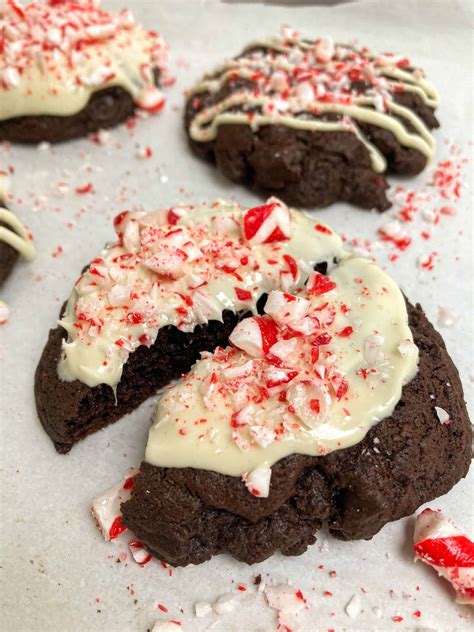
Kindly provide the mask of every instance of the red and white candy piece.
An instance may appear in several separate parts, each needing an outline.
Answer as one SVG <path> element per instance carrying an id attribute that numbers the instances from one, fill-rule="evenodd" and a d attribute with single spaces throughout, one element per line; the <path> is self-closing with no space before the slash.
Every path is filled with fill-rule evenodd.
<path id="1" fill-rule="evenodd" d="M 448 518 L 440 511 L 426 509 L 417 516 L 414 534 L 414 540 L 415 562 L 419 559 L 431 566 L 443 577 L 451 583 L 456 592 L 456 603 L 474 605 L 474 542 L 470 539 Z"/>
<path id="2" fill-rule="evenodd" d="M 288 294 L 284 292 L 276 291 L 272 291 L 269 295 L 264 309 L 266 313 L 272 317 L 279 325 L 290 325 L 303 319 L 309 311 L 310 303 L 307 299 Z"/>
<path id="3" fill-rule="evenodd" d="M 162 92 L 156 88 L 152 87 L 144 88 L 138 96 L 136 100 L 138 107 L 149 112 L 155 113 L 160 112 L 163 108 L 165 104 L 166 100 Z"/>
<path id="4" fill-rule="evenodd" d="M 288 584 L 282 584 L 274 586 L 265 586 L 264 593 L 269 606 L 278 611 L 278 629 L 285 630 L 295 630 L 299 629 L 298 614 L 303 609 L 308 607 L 307 600 L 300 589 L 293 588 Z"/>
<path id="5" fill-rule="evenodd" d="M 329 277 L 318 272 L 315 272 L 309 279 L 306 288 L 307 292 L 314 295 L 321 295 L 326 293 L 336 288 L 336 283 Z"/>
<path id="6" fill-rule="evenodd" d="M 277 335 L 278 331 L 277 326 L 273 319 L 268 316 L 257 316 L 242 320 L 236 327 L 229 338 L 231 344 L 254 357 L 263 357 L 277 341 Z"/>
<path id="7" fill-rule="evenodd" d="M 297 347 L 297 338 L 281 339 L 271 347 L 266 357 L 267 360 L 272 364 L 279 366 L 286 364 L 286 366 L 292 366 L 298 359 L 298 357 L 295 358 Z"/>
<path id="8" fill-rule="evenodd" d="M 450 423 L 450 416 L 448 412 L 444 409 L 442 407 L 436 406 L 435 406 L 435 410 L 437 417 L 439 421 L 442 425 L 446 425 Z"/>
<path id="9" fill-rule="evenodd" d="M 288 207 L 282 202 L 274 198 L 270 198 L 265 205 L 249 209 L 243 213 L 243 231 L 245 239 L 251 244 L 257 244 L 270 243 L 280 241 L 285 241 L 291 239 L 291 216 Z"/>
<path id="10" fill-rule="evenodd" d="M 135 478 L 138 473 L 138 469 L 130 468 L 125 472 L 124 477 L 120 482 L 102 494 L 94 498 L 92 502 L 92 513 L 106 541 L 113 540 L 127 529 L 121 522 L 122 515 L 120 510 L 121 504 L 129 499 L 135 482 Z"/>
<path id="11" fill-rule="evenodd" d="M 255 496 L 261 498 L 266 498 L 269 496 L 269 492 L 271 476 L 271 468 L 265 467 L 259 467 L 248 473 L 243 475 L 242 479 L 250 493 Z"/>
<path id="12" fill-rule="evenodd" d="M 143 566 L 152 560 L 152 556 L 146 549 L 144 545 L 141 541 L 134 539 L 129 542 L 128 545 L 132 556 L 136 563 Z"/>
<path id="13" fill-rule="evenodd" d="M 291 255 L 285 254 L 283 258 L 285 262 L 285 268 L 280 271 L 280 282 L 282 290 L 287 291 L 289 290 L 297 283 L 299 275 L 299 267 L 297 262 Z"/>
<path id="14" fill-rule="evenodd" d="M 304 382 L 301 381 L 291 385 L 288 389 L 286 397 L 293 408 L 295 413 L 305 425 L 310 428 L 315 428 L 324 423 L 327 418 L 331 404 L 331 398 L 329 393 L 324 384 L 309 380 Z"/>
<path id="15" fill-rule="evenodd" d="M 143 261 L 143 265 L 149 269 L 155 272 L 160 276 L 169 279 L 175 280 L 186 273 L 183 266 L 185 259 L 184 253 L 182 254 L 176 250 L 167 250 L 163 249 L 158 251 L 148 258 Z"/>
<path id="16" fill-rule="evenodd" d="M 317 60 L 323 63 L 327 63 L 331 60 L 334 55 L 335 51 L 334 43 L 330 37 L 323 37 L 316 41 L 316 48 L 315 52 L 316 54 Z"/>

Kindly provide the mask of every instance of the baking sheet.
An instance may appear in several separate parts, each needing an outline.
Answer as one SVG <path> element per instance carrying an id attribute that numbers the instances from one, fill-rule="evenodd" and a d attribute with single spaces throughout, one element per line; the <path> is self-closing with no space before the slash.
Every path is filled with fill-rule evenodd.
<path id="1" fill-rule="evenodd" d="M 337 40 L 357 39 L 377 50 L 399 50 L 424 67 L 442 95 L 437 161 L 451 156 L 453 144 L 463 157 L 471 154 L 471 13 L 469 1 L 429 2 L 367 0 L 330 7 L 287 7 L 184 0 L 138 1 L 128 2 L 139 20 L 163 33 L 171 48 L 171 66 L 179 81 L 168 93 L 168 106 L 162 115 L 139 122 L 134 131 L 124 127 L 111 131 L 109 142 L 102 147 L 85 140 L 44 149 L 0 146 L 0 166 L 14 168 L 12 207 L 31 228 L 39 254 L 32 264 L 19 264 L 1 294 L 11 311 L 10 321 L 0 329 L 1 403 L 1 543 L 3 559 L 3 629 L 9 631 L 115 631 L 146 632 L 158 618 L 180 620 L 183 630 L 247 631 L 276 629 L 276 617 L 251 582 L 256 574 L 300 587 L 311 606 L 301 614 L 302 630 L 468 630 L 472 622 L 468 608 L 454 605 L 450 588 L 425 566 L 413 564 L 411 550 L 412 518 L 386 526 L 371 542 L 342 543 L 319 533 L 317 543 L 303 557 L 287 558 L 278 555 L 251 568 L 223 555 L 201 566 L 174 570 L 172 575 L 156 561 L 142 568 L 129 559 L 117 563 L 119 549 L 113 543 L 105 544 L 88 512 L 92 497 L 117 482 L 127 467 L 140 463 L 153 404 L 150 400 L 133 414 L 74 448 L 68 456 L 58 456 L 38 423 L 33 402 L 33 373 L 49 330 L 82 267 L 113 237 L 111 220 L 120 210 L 143 207 L 147 210 L 176 203 L 235 196 L 243 205 L 253 205 L 260 200 L 243 188 L 232 185 L 212 169 L 189 154 L 181 126 L 183 91 L 202 73 L 252 40 L 277 32 L 281 24 L 290 24 L 307 35 L 330 34 Z M 454 327 L 441 330 L 463 380 L 468 403 L 472 412 L 472 258 L 472 210 L 469 187 L 470 165 L 466 165 L 462 199 L 454 205 L 457 215 L 443 219 L 442 227 L 428 227 L 433 236 L 426 242 L 418 236 L 422 226 L 417 223 L 415 244 L 392 263 L 390 248 L 377 244 L 373 252 L 411 298 L 420 301 L 433 321 L 437 320 L 439 305 L 453 309 L 459 317 Z M 376 240 L 375 227 L 388 219 L 340 204 L 314 214 L 348 236 Z M 473 475 L 429 506 L 444 509 L 461 527 L 473 531 Z M 246 585 L 239 608 L 226 615 L 195 619 L 192 607 L 197 600 L 212 601 L 238 584 Z M 354 593 L 360 596 L 361 612 L 352 620 L 343 609 Z M 433 271 L 418 267 L 418 256 L 438 252 Z M 400 184 L 413 188 L 426 186 L 428 174 Z M 136 157 L 144 146 L 150 146 L 154 154 L 148 161 Z M 74 188 L 93 183 L 93 194 L 78 195 Z M 123 2 L 104 1 L 106 8 L 121 7 Z"/>

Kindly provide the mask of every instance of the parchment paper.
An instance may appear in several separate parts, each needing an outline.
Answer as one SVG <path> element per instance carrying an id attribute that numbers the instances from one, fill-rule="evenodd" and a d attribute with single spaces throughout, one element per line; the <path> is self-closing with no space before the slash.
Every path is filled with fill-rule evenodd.
<path id="1" fill-rule="evenodd" d="M 117 482 L 128 465 L 137 465 L 142 457 L 153 404 L 150 400 L 132 415 L 76 446 L 68 456 L 58 456 L 37 420 L 33 398 L 34 371 L 50 327 L 54 327 L 59 309 L 84 264 L 97 254 L 107 240 L 113 239 L 111 220 L 120 210 L 142 207 L 149 210 L 181 201 L 213 200 L 218 197 L 236 197 L 243 205 L 253 205 L 260 200 L 243 188 L 233 185 L 189 153 L 182 129 L 183 92 L 203 72 L 241 49 L 248 41 L 276 33 L 284 22 L 311 36 L 329 34 L 341 41 L 355 38 L 377 50 L 398 50 L 424 67 L 442 95 L 437 161 L 447 157 L 452 143 L 466 156 L 471 153 L 471 13 L 469 1 L 407 1 L 365 0 L 328 7 L 287 7 L 185 0 L 128 1 L 138 19 L 163 33 L 171 48 L 171 65 L 179 81 L 168 93 L 168 105 L 162 115 L 139 122 L 133 131 L 124 127 L 112 131 L 108 144 L 101 147 L 85 139 L 41 151 L 36 148 L 0 146 L 0 166 L 14 168 L 12 207 L 31 228 L 39 255 L 32 264 L 19 263 L 1 295 L 11 308 L 10 322 L 0 328 L 1 406 L 1 542 L 3 558 L 3 629 L 7 631 L 96 632 L 146 632 L 158 618 L 180 620 L 183 630 L 250 631 L 276 629 L 276 613 L 266 605 L 251 583 L 257 573 L 276 581 L 290 581 L 302 590 L 310 605 L 301 618 L 303 630 L 468 630 L 472 623 L 467 607 L 455 606 L 451 589 L 428 568 L 413 563 L 411 550 L 412 518 L 388 526 L 370 542 L 339 543 L 323 533 L 304 557 L 286 558 L 279 555 L 252 568 L 223 555 L 201 566 L 169 571 L 156 562 L 141 568 L 131 560 L 117 562 L 119 550 L 113 543 L 105 544 L 88 512 L 92 497 Z M 435 323 L 440 305 L 453 309 L 460 316 L 454 327 L 441 330 L 461 374 L 472 412 L 472 209 L 467 175 L 462 198 L 456 207 L 457 216 L 445 218 L 426 243 L 417 236 L 415 244 L 395 262 L 389 261 L 390 250 L 379 246 L 373 253 L 412 299 L 420 302 Z M 375 227 L 388 219 L 340 204 L 314 214 L 350 237 L 376 238 Z M 429 506 L 443 509 L 472 534 L 473 521 L 472 476 Z M 242 605 L 229 614 L 195 619 L 192 606 L 198 599 L 211 601 L 236 587 L 238 583 L 247 586 Z M 432 272 L 416 266 L 417 257 L 433 251 L 439 254 Z M 360 596 L 361 612 L 352 620 L 343 609 L 354 593 Z M 137 158 L 137 148 L 151 147 L 154 155 L 147 160 Z M 409 188 L 422 187 L 428 175 L 401 183 Z M 74 188 L 92 182 L 94 194 L 78 195 Z M 106 8 L 122 7 L 121 1 L 104 1 Z M 168 608 L 168 614 L 157 608 L 158 602 Z"/>

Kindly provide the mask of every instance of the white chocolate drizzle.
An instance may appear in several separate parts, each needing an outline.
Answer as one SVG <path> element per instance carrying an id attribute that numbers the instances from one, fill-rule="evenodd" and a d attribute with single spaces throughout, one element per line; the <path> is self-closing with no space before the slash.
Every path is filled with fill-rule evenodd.
<path id="1" fill-rule="evenodd" d="M 25 259 L 30 260 L 34 258 L 35 254 L 35 249 L 32 242 L 32 236 L 15 214 L 0 205 L 0 224 L 5 224 L 4 226 L 0 225 L 0 240 L 6 243 L 19 252 Z"/>
<path id="2" fill-rule="evenodd" d="M 66 381 L 77 379 L 91 387 L 103 383 L 115 388 L 121 377 L 124 364 L 139 345 L 153 345 L 162 326 L 173 325 L 185 332 L 193 331 L 196 326 L 212 320 L 222 321 L 223 310 L 256 312 L 257 302 L 261 295 L 275 289 L 294 290 L 303 286 L 316 263 L 328 262 L 330 266 L 343 255 L 341 239 L 324 225 L 272 198 L 265 205 L 244 211 L 238 206 L 219 201 L 213 205 L 187 206 L 151 213 L 123 213 L 116 218 L 115 227 L 120 241 L 104 249 L 77 281 L 60 324 L 68 333 L 58 367 L 59 376 Z"/>
<path id="3" fill-rule="evenodd" d="M 402 146 L 416 149 L 430 161 L 436 151 L 434 138 L 424 122 L 413 110 L 396 102 L 395 97 L 398 92 L 412 92 L 419 96 L 425 105 L 435 109 L 438 102 L 437 92 L 425 78 L 421 69 L 412 67 L 406 59 L 393 55 L 375 55 L 367 50 L 332 44 L 329 39 L 320 39 L 312 43 L 301 40 L 293 33 L 283 38 L 256 42 L 247 47 L 241 56 L 222 65 L 191 90 L 189 97 L 196 111 L 190 123 L 189 132 L 192 139 L 198 142 L 213 141 L 216 137 L 220 126 L 224 124 L 243 124 L 257 130 L 260 126 L 276 124 L 303 130 L 326 131 L 348 131 L 355 133 L 368 150 L 374 170 L 380 173 L 386 170 L 386 160 L 357 124 L 370 124 L 390 131 Z M 201 106 L 202 94 L 213 94 L 222 90 L 224 96 L 209 106 Z M 235 81 L 240 81 L 238 89 L 230 93 L 224 89 Z M 356 81 L 365 83 L 362 92 L 353 86 Z"/>
<path id="4" fill-rule="evenodd" d="M 234 346 L 218 350 L 213 354 L 205 353 L 186 378 L 166 391 L 157 406 L 155 420 L 149 434 L 145 460 L 153 465 L 165 467 L 191 467 L 242 477 L 250 491 L 256 496 L 267 497 L 270 474 L 268 469 L 279 460 L 291 454 L 318 456 L 357 444 L 377 422 L 391 414 L 400 399 L 403 386 L 417 373 L 418 349 L 413 342 L 404 297 L 395 282 L 372 261 L 347 254 L 326 276 L 314 272 L 305 289 L 293 296 L 276 291 L 270 294 L 265 310 L 269 316 L 242 320 L 229 338 Z"/>
<path id="5" fill-rule="evenodd" d="M 0 10 L 0 27 L 3 49 L 0 59 L 0 120 L 29 115 L 51 115 L 70 116 L 83 109 L 95 91 L 114 86 L 121 86 L 132 96 L 137 106 L 156 112 L 164 105 L 164 96 L 155 86 L 154 71 L 159 69 L 161 85 L 167 83 L 166 68 L 167 51 L 165 43 L 158 34 L 148 31 L 135 22 L 130 11 L 125 10 L 115 15 L 102 10 L 94 0 L 68 0 L 55 4 L 36 0 L 24 6 L 16 0 L 7 3 Z"/>

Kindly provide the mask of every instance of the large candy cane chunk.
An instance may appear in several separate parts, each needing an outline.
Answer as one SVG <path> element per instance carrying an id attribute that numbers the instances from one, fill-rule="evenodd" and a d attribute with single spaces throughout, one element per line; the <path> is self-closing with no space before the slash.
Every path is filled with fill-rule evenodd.
<path id="1" fill-rule="evenodd" d="M 329 278 L 329 277 L 318 272 L 316 272 L 309 278 L 306 289 L 308 293 L 316 295 L 321 295 L 326 293 L 336 288 L 336 283 Z"/>
<path id="2" fill-rule="evenodd" d="M 430 509 L 426 509 L 417 516 L 414 535 L 414 542 L 415 560 L 420 559 L 435 569 L 439 575 L 447 579 L 456 590 L 456 603 L 474 605 L 474 542 L 465 535 L 440 511 L 434 511 Z"/>
<path id="3" fill-rule="evenodd" d="M 162 92 L 156 88 L 151 87 L 147 87 L 142 90 L 139 94 L 136 100 L 138 107 L 150 112 L 158 112 L 162 110 L 165 104 L 165 98 Z"/>
<path id="4" fill-rule="evenodd" d="M 102 494 L 94 498 L 92 502 L 92 513 L 104 537 L 107 541 L 112 540 L 119 536 L 127 528 L 122 525 L 121 519 L 122 517 L 120 509 L 121 504 L 130 498 L 138 470 L 131 468 L 125 472 L 124 477 L 121 482 L 117 484 Z"/>
<path id="5" fill-rule="evenodd" d="M 259 467 L 248 473 L 243 476 L 243 480 L 247 488 L 253 495 L 261 498 L 265 498 L 269 496 L 269 492 L 271 476 L 271 468 L 263 467 Z"/>
<path id="6" fill-rule="evenodd" d="M 269 295 L 264 309 L 267 314 L 271 315 L 274 320 L 278 323 L 288 325 L 299 321 L 307 315 L 310 306 L 310 302 L 304 298 L 277 291 L 272 291 Z"/>
<path id="7" fill-rule="evenodd" d="M 236 347 L 243 350 L 253 357 L 263 357 L 277 340 L 277 327 L 274 321 L 269 317 L 262 317 L 258 316 L 245 319 L 238 324 L 229 338 L 230 342 Z"/>
<path id="8" fill-rule="evenodd" d="M 245 238 L 249 243 L 254 244 L 271 243 L 277 241 L 283 241 L 291 238 L 291 217 L 287 206 L 282 202 L 275 198 L 269 198 L 267 204 L 249 209 L 243 213 L 243 230 Z"/>

